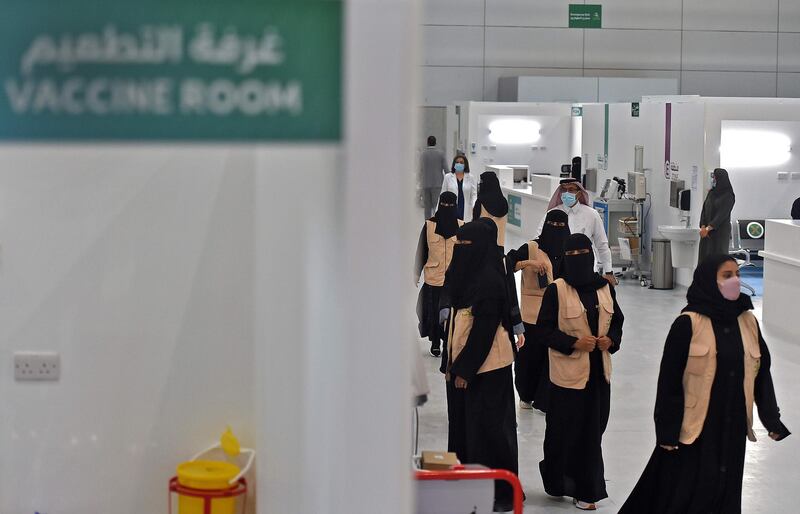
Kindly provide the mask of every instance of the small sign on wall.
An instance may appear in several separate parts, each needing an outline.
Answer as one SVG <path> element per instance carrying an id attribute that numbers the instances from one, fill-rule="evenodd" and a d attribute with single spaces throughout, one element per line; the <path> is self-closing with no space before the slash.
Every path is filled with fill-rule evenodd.
<path id="1" fill-rule="evenodd" d="M 640 115 L 640 103 L 638 102 L 633 102 L 631 105 L 631 116 L 633 117 L 637 117 L 637 119 Z"/>
<path id="2" fill-rule="evenodd" d="M 521 211 L 522 205 L 522 199 L 519 195 L 509 194 L 507 198 L 509 207 L 508 217 L 507 219 L 509 224 L 513 225 L 520 228 L 522 227 L 522 215 Z"/>
<path id="3" fill-rule="evenodd" d="M 602 28 L 602 6 L 598 4 L 569 4 L 569 28 L 597 29 Z"/>

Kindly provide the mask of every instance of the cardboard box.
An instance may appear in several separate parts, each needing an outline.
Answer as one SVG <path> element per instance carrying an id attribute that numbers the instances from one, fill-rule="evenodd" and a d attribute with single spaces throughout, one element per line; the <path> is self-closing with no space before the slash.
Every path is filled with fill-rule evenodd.
<path id="1" fill-rule="evenodd" d="M 436 471 L 449 470 L 454 466 L 460 464 L 460 463 L 455 453 L 444 452 L 424 451 L 422 453 L 421 466 L 423 470 Z"/>

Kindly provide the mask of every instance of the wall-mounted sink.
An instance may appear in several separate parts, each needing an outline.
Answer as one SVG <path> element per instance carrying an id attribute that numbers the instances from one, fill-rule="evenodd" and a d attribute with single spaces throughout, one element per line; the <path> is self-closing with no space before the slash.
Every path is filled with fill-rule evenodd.
<path id="1" fill-rule="evenodd" d="M 688 243 L 695 243 L 700 240 L 699 229 L 697 228 L 674 225 L 668 225 L 666 226 L 659 226 L 658 229 L 661 234 L 672 241 L 678 241 Z"/>
<path id="2" fill-rule="evenodd" d="M 658 226 L 658 231 L 665 237 L 671 241 L 671 249 L 672 263 L 675 268 L 694 268 L 697 255 L 697 243 L 700 239 L 699 230 L 698 228 L 675 225 Z"/>

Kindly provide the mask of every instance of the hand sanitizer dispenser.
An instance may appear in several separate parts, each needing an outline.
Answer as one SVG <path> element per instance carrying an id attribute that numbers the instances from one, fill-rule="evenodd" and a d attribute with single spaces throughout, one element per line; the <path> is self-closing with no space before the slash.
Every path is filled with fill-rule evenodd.
<path id="1" fill-rule="evenodd" d="M 688 229 L 690 222 L 691 200 L 691 190 L 683 190 L 678 193 L 679 204 L 679 208 L 681 215 L 681 221 Z"/>

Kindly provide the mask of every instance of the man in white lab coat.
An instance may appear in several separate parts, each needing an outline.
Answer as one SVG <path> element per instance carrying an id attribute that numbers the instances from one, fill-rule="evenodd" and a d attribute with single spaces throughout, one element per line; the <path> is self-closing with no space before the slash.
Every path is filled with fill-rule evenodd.
<path id="1" fill-rule="evenodd" d="M 555 191 L 547 210 L 559 209 L 567 213 L 570 230 L 572 234 L 583 233 L 591 239 L 597 264 L 601 267 L 604 278 L 612 285 L 616 285 L 617 281 L 613 274 L 612 257 L 603 221 L 598 212 L 589 205 L 588 193 L 579 181 L 572 178 L 560 180 L 560 187 Z M 544 217 L 534 237 L 538 237 L 541 233 L 544 223 Z"/>

